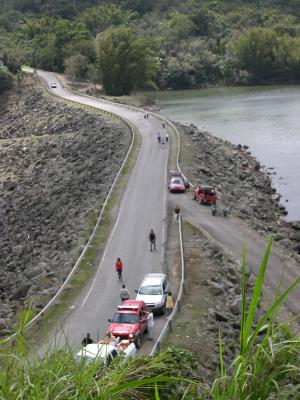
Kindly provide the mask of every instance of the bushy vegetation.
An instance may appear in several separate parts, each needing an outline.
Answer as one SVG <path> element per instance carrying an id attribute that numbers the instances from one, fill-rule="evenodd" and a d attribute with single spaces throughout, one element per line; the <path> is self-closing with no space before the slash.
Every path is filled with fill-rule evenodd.
<path id="1" fill-rule="evenodd" d="M 161 88 L 191 88 L 209 84 L 228 83 L 257 83 L 300 82 L 300 5 L 298 0 L 259 0 L 240 1 L 236 0 L 158 0 L 131 0 L 97 1 L 55 0 L 44 2 L 16 0 L 0 1 L 0 59 L 9 67 L 4 60 L 12 52 L 19 64 L 25 61 L 34 67 L 61 72 L 65 69 L 75 78 L 95 80 L 99 82 L 105 79 L 105 87 L 113 94 L 123 94 L 136 88 L 155 86 Z M 113 37 L 114 29 L 130 29 L 132 33 L 127 40 L 130 49 L 138 52 L 139 70 L 132 68 L 121 76 L 116 74 L 121 79 L 128 75 L 135 84 L 127 88 L 122 84 L 112 88 L 114 74 L 110 74 L 110 83 L 107 82 L 107 74 L 103 74 L 103 64 L 108 65 L 112 54 L 105 42 Z M 121 45 L 114 48 L 114 70 L 122 70 L 125 65 L 118 61 L 125 58 L 124 50 Z"/>

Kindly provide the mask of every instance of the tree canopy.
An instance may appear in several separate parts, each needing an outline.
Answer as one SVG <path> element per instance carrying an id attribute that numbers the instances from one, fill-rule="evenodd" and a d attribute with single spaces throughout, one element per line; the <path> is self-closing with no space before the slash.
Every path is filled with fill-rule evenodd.
<path id="1" fill-rule="evenodd" d="M 151 84 L 151 79 L 155 72 L 155 61 L 153 52 L 148 48 L 144 39 L 136 36 L 131 28 L 121 27 L 119 28 L 112 28 L 100 34 L 96 39 L 97 61 L 102 78 L 102 82 L 106 92 L 110 95 L 128 95 L 131 91 L 137 87 L 142 86 L 147 84 Z"/>
<path id="2" fill-rule="evenodd" d="M 0 59 L 13 73 L 17 73 L 18 63 L 25 62 L 34 67 L 63 72 L 68 65 L 70 73 L 70 59 L 73 66 L 77 65 L 77 74 L 80 65 L 73 62 L 82 56 L 87 64 L 86 76 L 104 78 L 103 84 L 108 91 L 116 93 L 130 92 L 134 88 L 146 87 L 153 84 L 160 88 L 190 88 L 215 83 L 254 83 L 299 82 L 300 0 L 223 0 L 82 0 L 51 0 L 46 2 L 33 0 L 0 0 Z M 120 45 L 127 41 L 130 45 L 130 52 L 135 48 L 135 60 L 130 64 L 120 61 L 120 56 L 127 60 L 128 55 Z M 110 68 L 105 64 L 110 56 L 117 61 L 116 66 L 111 63 Z M 124 81 L 126 75 L 135 76 L 134 83 Z M 107 45 L 109 40 L 119 41 L 115 47 Z M 117 32 L 127 32 L 124 37 L 117 36 Z"/>

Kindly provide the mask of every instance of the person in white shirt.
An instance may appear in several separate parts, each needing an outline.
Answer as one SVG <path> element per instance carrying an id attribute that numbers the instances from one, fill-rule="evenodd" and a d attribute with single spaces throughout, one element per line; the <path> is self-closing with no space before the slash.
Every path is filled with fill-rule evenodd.
<path id="1" fill-rule="evenodd" d="M 153 333 L 154 321 L 153 314 L 151 311 L 148 315 L 147 320 L 148 339 L 149 340 L 153 340 Z"/>
<path id="2" fill-rule="evenodd" d="M 130 297 L 129 292 L 125 285 L 126 284 L 123 284 L 121 289 L 120 290 L 120 297 L 122 302 L 126 300 L 129 300 Z"/>

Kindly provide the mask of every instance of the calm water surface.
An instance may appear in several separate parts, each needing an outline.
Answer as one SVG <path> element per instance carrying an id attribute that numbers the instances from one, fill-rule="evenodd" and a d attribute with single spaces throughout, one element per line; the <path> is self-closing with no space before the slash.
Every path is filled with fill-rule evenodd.
<path id="1" fill-rule="evenodd" d="M 290 87 L 236 88 L 209 89 L 190 91 L 168 91 L 154 94 L 162 108 L 161 114 L 170 119 L 184 123 L 191 123 L 235 144 L 248 144 L 252 153 L 271 172 L 274 184 L 282 196 L 281 202 L 288 208 L 288 220 L 300 220 L 300 89 L 299 85 Z"/>

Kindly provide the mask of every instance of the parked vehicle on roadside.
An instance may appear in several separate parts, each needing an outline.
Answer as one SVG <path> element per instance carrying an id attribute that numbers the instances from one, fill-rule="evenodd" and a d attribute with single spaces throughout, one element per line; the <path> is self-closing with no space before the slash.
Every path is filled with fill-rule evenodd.
<path id="1" fill-rule="evenodd" d="M 169 180 L 171 181 L 172 178 L 176 177 L 180 177 L 182 180 L 184 184 L 186 189 L 189 189 L 190 188 L 190 184 L 182 175 L 179 171 L 173 170 L 169 172 Z"/>
<path id="2" fill-rule="evenodd" d="M 169 291 L 170 287 L 169 283 L 165 274 L 161 273 L 150 273 L 146 274 L 139 289 L 135 291 L 137 293 L 136 300 L 143 300 L 148 307 L 155 313 L 163 314 L 165 311 L 166 298 Z"/>
<path id="3" fill-rule="evenodd" d="M 108 320 L 110 323 L 108 329 L 115 337 L 120 337 L 121 340 L 133 338 L 133 340 L 137 348 L 141 347 L 142 338 L 143 334 L 147 332 L 147 318 L 149 313 L 149 309 L 144 301 L 138 300 L 125 300 L 122 304 L 118 306 L 114 314 L 113 318 Z"/>
<path id="4" fill-rule="evenodd" d="M 194 190 L 194 199 L 202 204 L 215 204 L 217 200 L 217 196 L 214 187 L 207 185 L 198 185 Z"/>
<path id="5" fill-rule="evenodd" d="M 170 193 L 184 193 L 186 189 L 183 181 L 181 177 L 172 177 L 169 183 L 169 189 Z"/>
<path id="6" fill-rule="evenodd" d="M 124 359 L 130 358 L 135 356 L 137 352 L 137 349 L 134 343 L 132 343 L 128 340 L 123 340 L 118 343 L 114 344 L 110 343 L 109 344 L 105 344 L 100 341 L 96 343 L 89 344 L 82 348 L 75 356 L 75 360 L 79 362 L 83 360 L 88 363 L 95 361 L 100 359 L 104 364 L 108 364 L 115 358 L 120 355 L 123 355 Z"/>

